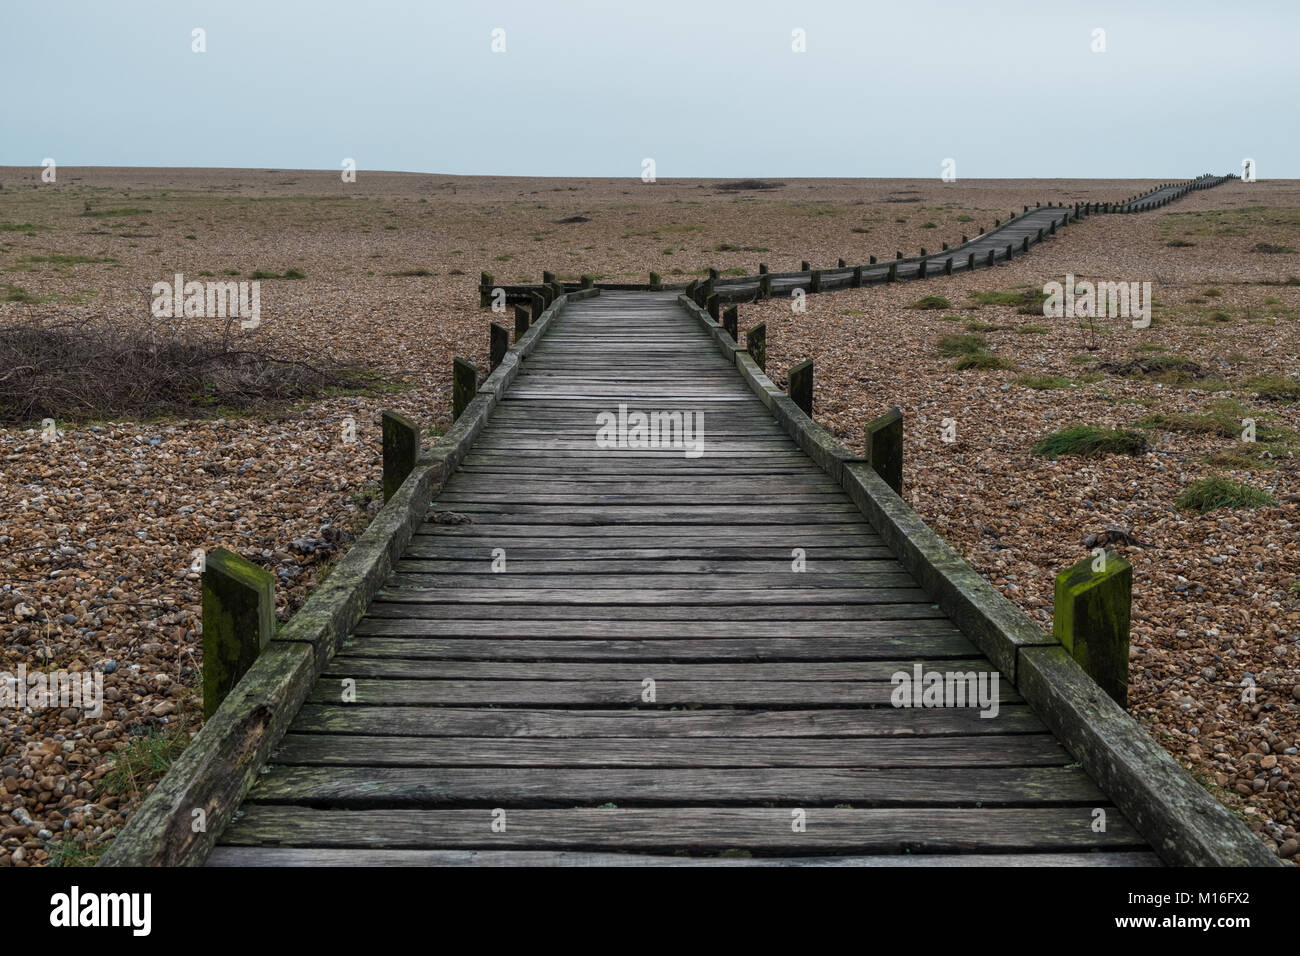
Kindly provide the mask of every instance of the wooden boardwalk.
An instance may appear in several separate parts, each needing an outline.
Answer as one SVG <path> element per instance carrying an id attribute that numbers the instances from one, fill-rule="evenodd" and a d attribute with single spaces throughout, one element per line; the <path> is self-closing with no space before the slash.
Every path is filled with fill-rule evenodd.
<path id="1" fill-rule="evenodd" d="M 1143 840 L 1005 680 L 999 683 L 996 717 L 972 707 L 891 707 L 891 676 L 900 671 L 994 672 L 991 664 L 918 586 L 840 487 L 798 448 L 672 293 L 608 292 L 567 306 L 526 364 L 352 636 L 330 662 L 210 858 L 213 865 L 335 863 L 670 863 L 727 862 L 1146 864 L 1158 862 Z M 704 453 L 596 447 L 597 415 L 630 411 L 702 413 Z M 1107 811 L 1105 832 L 1094 832 L 1095 807 Z M 793 569 L 800 548 L 807 568 Z"/>

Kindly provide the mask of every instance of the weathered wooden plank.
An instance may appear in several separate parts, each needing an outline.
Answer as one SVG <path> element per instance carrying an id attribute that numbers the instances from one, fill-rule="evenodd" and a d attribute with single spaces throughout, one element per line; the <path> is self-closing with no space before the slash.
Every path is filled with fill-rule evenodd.
<path id="1" fill-rule="evenodd" d="M 544 705 L 664 706 L 707 705 L 811 706 L 818 705 L 876 706 L 891 704 L 891 684 L 881 682 L 853 681 L 746 681 L 666 680 L 654 682 L 654 702 L 642 698 L 647 689 L 643 679 L 622 681 L 439 680 L 359 679 L 345 684 L 343 679 L 327 678 L 313 687 L 309 699 L 317 703 L 341 702 L 345 692 L 351 692 L 355 703 L 398 705 L 425 704 Z M 1003 682 L 999 682 L 996 697 L 1001 702 L 1019 702 L 1019 695 Z"/>
<path id="2" fill-rule="evenodd" d="M 1095 851 L 1076 853 L 1037 853 L 899 854 L 824 856 L 760 856 L 756 857 L 657 855 L 611 852 L 563 851 L 457 850 L 402 850 L 347 847 L 342 849 L 319 848 L 218 846 L 209 859 L 208 866 L 239 867 L 265 866 L 442 867 L 731 867 L 961 867 L 1160 867 L 1159 857 L 1144 851 Z"/>
<path id="3" fill-rule="evenodd" d="M 273 765 L 258 780 L 246 799 L 260 803 L 326 803 L 337 807 L 450 805 L 489 801 L 497 805 L 556 806 L 613 802 L 619 805 L 692 804 L 748 804 L 775 801 L 806 805 L 843 803 L 854 807 L 1029 806 L 1063 805 L 1097 807 L 1109 802 L 1081 770 L 1064 767 L 852 768 L 829 768 L 805 765 L 797 768 L 525 768 L 441 768 L 436 775 L 415 767 L 331 767 Z"/>
<path id="4" fill-rule="evenodd" d="M 617 847 L 657 849 L 703 848 L 806 852 L 840 849 L 852 852 L 968 852 L 1042 849 L 1141 848 L 1141 839 L 1117 813 L 1104 833 L 1094 832 L 1089 808 L 929 809 L 923 814 L 911 808 L 887 809 L 806 808 L 806 828 L 795 833 L 791 808 L 715 808 L 507 809 L 505 832 L 493 832 L 493 809 L 457 810 L 331 810 L 248 804 L 243 815 L 222 837 L 227 845 L 333 846 L 406 848 Z"/>
<path id="5" fill-rule="evenodd" d="M 706 588 L 711 591 L 793 588 L 798 589 L 907 588 L 916 585 L 910 574 L 893 563 L 868 571 L 845 573 L 783 570 L 742 574 L 685 572 L 662 574 L 647 572 L 636 574 L 596 573 L 595 567 L 575 573 L 550 574 L 546 573 L 521 574 L 510 571 L 494 574 L 488 569 L 483 573 L 436 573 L 417 560 L 399 561 L 389 582 L 389 587 L 411 587 L 454 590 L 471 588 L 512 590 L 525 588 L 572 590 L 578 585 L 583 590 L 619 589 L 624 590 L 696 589 Z"/>
<path id="6" fill-rule="evenodd" d="M 641 661 L 709 661 L 740 660 L 759 661 L 870 660 L 896 657 L 905 652 L 931 658 L 973 657 L 978 654 L 966 638 L 954 629 L 919 635 L 900 629 L 886 637 L 758 638 L 751 635 L 741 638 L 630 640 L 607 638 L 586 640 L 564 639 L 504 639 L 494 638 L 438 639 L 415 637 L 385 637 L 355 636 L 345 641 L 339 655 L 406 659 L 539 661 L 544 660 Z"/>
<path id="7" fill-rule="evenodd" d="M 746 602 L 757 604 L 795 604 L 818 603 L 838 604 L 925 603 L 929 598 L 918 588 L 895 587 L 825 588 L 769 588 L 719 590 L 699 588 L 606 588 L 424 588 L 414 576 L 393 575 L 378 599 L 392 603 L 404 602 L 415 603 L 428 602 L 472 604 L 481 603 L 499 604 L 640 605 L 679 604 L 711 605 L 736 603 L 740 594 Z"/>
<path id="8" fill-rule="evenodd" d="M 603 662 L 446 660 L 377 658 L 365 656 L 363 645 L 334 657 L 321 676 L 366 678 L 570 681 L 641 681 L 649 677 L 655 680 L 762 681 L 890 681 L 899 671 L 910 675 L 914 663 L 921 663 L 928 669 L 941 668 L 945 671 L 964 672 L 988 670 L 982 658 L 951 658 L 940 661 L 902 660 L 764 662 L 717 662 L 675 663 L 659 661 Z"/>

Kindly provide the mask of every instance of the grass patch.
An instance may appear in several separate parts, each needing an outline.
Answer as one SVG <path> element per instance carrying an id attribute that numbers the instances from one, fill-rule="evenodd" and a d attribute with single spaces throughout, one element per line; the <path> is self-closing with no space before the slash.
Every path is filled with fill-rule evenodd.
<path id="1" fill-rule="evenodd" d="M 972 332 L 988 332 L 1001 330 L 1003 328 L 995 324 L 987 323 L 972 319 L 965 323 L 964 328 Z"/>
<path id="2" fill-rule="evenodd" d="M 117 259 L 110 257 L 100 257 L 77 255 L 52 254 L 45 256 L 26 256 L 21 258 L 20 262 L 45 263 L 60 265 L 71 265 L 105 263 L 117 262 Z"/>
<path id="3" fill-rule="evenodd" d="M 394 272 L 388 274 L 392 277 L 430 277 L 435 274 L 426 268 L 418 268 L 416 269 L 401 270 Z"/>
<path id="4" fill-rule="evenodd" d="M 958 370 L 978 369 L 983 370 L 1012 368 L 1010 364 L 995 354 L 985 351 L 979 351 L 964 354 L 954 364 L 953 369 Z"/>
<path id="5" fill-rule="evenodd" d="M 973 217 L 965 214 L 962 214 L 954 218 L 956 222 L 965 223 L 974 221 Z"/>
<path id="6" fill-rule="evenodd" d="M 914 309 L 929 310 L 949 309 L 952 307 L 950 302 L 946 298 L 939 296 L 926 296 L 913 303 L 910 307 Z"/>
<path id="7" fill-rule="evenodd" d="M 939 337 L 936 348 L 939 354 L 946 357 L 952 357 L 984 351 L 987 343 L 983 336 L 976 334 L 956 334 Z"/>
<path id="8" fill-rule="evenodd" d="M 932 222 L 927 222 L 922 224 L 921 228 L 927 229 L 931 229 L 938 228 L 936 224 Z"/>
<path id="9" fill-rule="evenodd" d="M 1270 254 L 1293 254 L 1297 251 L 1293 247 L 1265 242 L 1259 242 L 1253 247 L 1251 251 L 1259 253 Z"/>
<path id="10" fill-rule="evenodd" d="M 1049 296 L 1045 293 L 1032 289 L 1019 289 L 1004 291 L 976 291 L 968 294 L 980 306 L 994 306 L 1015 307 L 1023 314 L 1042 314 L 1042 306 Z"/>
<path id="11" fill-rule="evenodd" d="M 38 231 L 49 231 L 49 227 L 45 226 L 41 226 L 29 223 L 22 223 L 0 222 L 0 232 L 13 232 L 34 233 Z"/>
<path id="12" fill-rule="evenodd" d="M 766 252 L 770 251 L 769 247 L 759 246 L 744 246 L 727 243 L 718 243 L 713 249 L 718 252 L 729 252 L 733 251 L 740 252 Z"/>
<path id="13" fill-rule="evenodd" d="M 1166 243 L 1168 247 L 1180 248 L 1195 247 L 1196 243 L 1181 239 L 1177 239 Z"/>
<path id="14" fill-rule="evenodd" d="M 1274 498 L 1265 491 L 1219 476 L 1215 476 L 1190 483 L 1178 497 L 1175 503 L 1179 509 L 1195 511 L 1202 514 L 1225 507 L 1232 509 L 1251 509 L 1275 504 Z"/>
<path id="15" fill-rule="evenodd" d="M 1030 324 L 1016 326 L 1014 330 L 1017 334 L 1045 334 L 1049 331 L 1046 327 L 1038 326 Z"/>
<path id="16" fill-rule="evenodd" d="M 1120 362 L 1103 362 L 1097 367 L 1102 371 L 1123 377 L 1148 379 L 1171 385 L 1180 385 L 1203 380 L 1208 378 L 1208 372 L 1195 361 L 1176 355 L 1147 355 Z"/>
<path id="17" fill-rule="evenodd" d="M 16 284 L 9 283 L 5 284 L 4 301 L 28 304 L 36 304 L 42 302 L 42 298 L 33 294 L 29 293 Z"/>
<path id="18" fill-rule="evenodd" d="M 291 268 L 282 273 L 260 270 L 254 270 L 249 277 L 254 280 L 273 279 L 281 279 L 298 280 L 306 278 L 306 274 L 295 268 Z"/>
<path id="19" fill-rule="evenodd" d="M 189 744 L 190 738 L 177 722 L 160 728 L 151 728 L 147 734 L 130 737 L 126 745 L 111 756 L 109 769 L 102 778 L 99 792 L 101 796 L 116 796 L 124 800 L 136 800 L 143 796 L 150 786 L 165 775 L 174 760 Z"/>
<path id="20" fill-rule="evenodd" d="M 1049 375 L 1041 376 L 1023 376 L 1015 380 L 1015 384 L 1035 390 L 1045 390 L 1072 387 L 1074 383 L 1069 379 L 1061 376 Z"/>
<path id="21" fill-rule="evenodd" d="M 1130 455 L 1140 455 L 1147 449 L 1147 441 L 1141 434 L 1123 429 L 1104 429 L 1093 426 L 1079 425 L 1046 435 L 1031 447 L 1032 454 L 1054 458 L 1064 454 L 1093 458 L 1119 454 Z"/>
<path id="22" fill-rule="evenodd" d="M 1277 374 L 1266 374 L 1252 377 L 1243 383 L 1243 389 L 1261 398 L 1271 400 L 1291 401 L 1300 399 L 1300 380 Z"/>

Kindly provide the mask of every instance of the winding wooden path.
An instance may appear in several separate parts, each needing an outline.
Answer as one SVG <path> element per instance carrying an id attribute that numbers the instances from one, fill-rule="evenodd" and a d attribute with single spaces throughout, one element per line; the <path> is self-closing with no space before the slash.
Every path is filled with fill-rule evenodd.
<path id="1" fill-rule="evenodd" d="M 327 667 L 208 862 L 217 865 L 335 863 L 560 863 L 837 862 L 1148 864 L 1158 862 L 1144 841 L 1005 680 L 994 718 L 973 707 L 901 708 L 890 706 L 891 676 L 899 671 L 994 672 L 991 664 L 921 589 L 839 486 L 801 451 L 671 293 L 610 292 L 567 306 L 526 364 L 352 636 Z M 702 412 L 705 452 L 597 448 L 597 416 L 622 404 L 632 410 Z M 1107 811 L 1106 832 L 1094 832 L 1095 807 Z M 807 568 L 793 569 L 800 548 Z"/>

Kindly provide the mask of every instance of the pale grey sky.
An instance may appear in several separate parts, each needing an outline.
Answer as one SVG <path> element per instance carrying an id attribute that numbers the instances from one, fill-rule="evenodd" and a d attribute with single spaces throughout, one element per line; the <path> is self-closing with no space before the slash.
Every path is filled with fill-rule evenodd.
<path id="1" fill-rule="evenodd" d="M 1260 178 L 1300 178 L 1294 96 L 1300 88 L 1300 4 L 1290 0 L 1248 3 L 1039 0 L 852 2 L 721 0 L 402 2 L 395 0 L 220 0 L 216 2 L 54 0 L 5 5 L 0 70 L 5 89 L 0 165 L 37 165 L 47 156 L 64 165 L 213 166 L 338 169 L 346 156 L 360 168 L 465 174 L 639 176 L 643 158 L 654 158 L 658 177 L 938 176 L 943 159 L 954 158 L 959 177 L 1188 177 L 1204 171 L 1239 171 L 1243 156 L 1256 159 Z M 192 52 L 194 28 L 206 30 L 206 53 Z M 806 53 L 792 50 L 795 29 L 806 31 Z M 504 30 L 505 52 L 491 50 L 496 28 Z M 1105 52 L 1092 52 L 1097 28 L 1105 30 Z"/>

